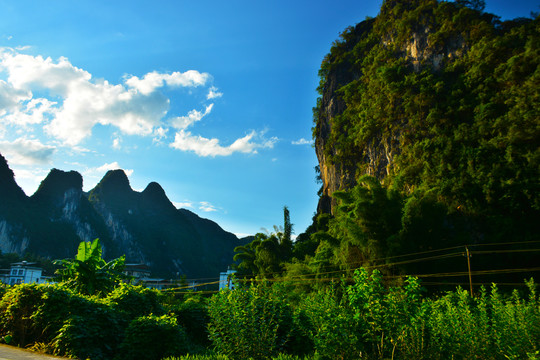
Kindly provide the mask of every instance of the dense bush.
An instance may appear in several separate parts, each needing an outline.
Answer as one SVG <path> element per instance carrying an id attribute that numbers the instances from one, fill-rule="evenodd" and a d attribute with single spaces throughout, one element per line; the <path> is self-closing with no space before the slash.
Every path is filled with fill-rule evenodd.
<path id="1" fill-rule="evenodd" d="M 269 287 L 262 285 L 253 285 L 237 290 L 228 290 L 222 291 L 212 297 L 209 301 L 210 322 L 208 326 L 210 337 L 216 350 L 220 353 L 226 355 L 232 359 L 267 359 L 280 353 L 285 347 L 290 335 L 293 317 L 291 308 L 283 299 Z"/>
<path id="2" fill-rule="evenodd" d="M 101 360 L 112 359 L 118 350 L 118 345 L 121 341 L 125 324 L 120 319 L 118 315 L 108 307 L 99 303 L 94 303 L 92 309 L 83 315 L 75 315 L 71 316 L 66 320 L 51 344 L 55 354 L 84 359 Z"/>
<path id="3" fill-rule="evenodd" d="M 120 312 L 126 316 L 130 320 L 140 316 L 153 314 L 156 315 L 162 315 L 164 312 L 163 307 L 160 301 L 160 293 L 156 290 L 146 288 L 142 286 L 138 286 L 122 283 L 111 292 L 108 295 L 105 301 L 116 311 Z"/>
<path id="4" fill-rule="evenodd" d="M 435 300 L 425 302 L 426 311 L 423 317 L 424 332 L 429 338 L 425 348 L 419 353 L 408 354 L 416 358 L 445 359 L 450 357 L 459 358 L 506 359 L 524 359 L 534 357 L 540 350 L 540 302 L 537 296 L 535 286 L 531 279 L 527 284 L 529 291 L 529 299 L 523 299 L 515 290 L 509 298 L 504 299 L 494 284 L 489 295 L 483 288 L 479 297 L 471 298 L 467 292 L 459 289 Z"/>
<path id="5" fill-rule="evenodd" d="M 354 318 L 352 309 L 344 298 L 341 297 L 336 289 L 329 287 L 305 298 L 304 302 L 300 303 L 300 308 L 305 311 L 305 315 L 308 319 L 308 323 L 301 328 L 313 344 L 313 348 L 319 359 L 358 359 L 364 348 L 363 344 L 361 340 L 362 336 L 360 329 L 358 320 Z"/>
<path id="6" fill-rule="evenodd" d="M 51 285 L 22 284 L 8 288 L 0 303 L 0 335 L 11 335 L 12 343 L 23 346 L 36 342 L 49 342 L 56 334 L 70 314 L 83 311 L 91 306 L 85 298 L 61 286 Z"/>
<path id="7" fill-rule="evenodd" d="M 114 351 L 122 332 L 115 313 L 106 305 L 94 298 L 85 297 L 59 285 L 48 285 L 23 284 L 10 287 L 0 302 L 0 336 L 9 336 L 12 344 L 20 346 L 27 346 L 44 343 L 46 348 L 57 354 L 96 359 L 104 359 L 110 357 Z"/>
<path id="8" fill-rule="evenodd" d="M 159 316 L 150 315 L 139 317 L 131 321 L 125 332 L 125 338 L 120 347 L 120 358 L 125 359 L 154 360 L 159 360 L 167 356 L 171 356 L 185 354 L 188 352 L 188 341 L 184 330 L 177 322 L 175 318 L 167 315 Z"/>
<path id="9" fill-rule="evenodd" d="M 171 312 L 176 318 L 179 324 L 184 327 L 191 344 L 195 346 L 199 346 L 205 348 L 210 346 L 211 344 L 208 331 L 208 324 L 210 320 L 208 311 L 208 307 L 205 300 L 200 297 L 187 297 L 184 301 L 177 305 L 172 307 Z"/>

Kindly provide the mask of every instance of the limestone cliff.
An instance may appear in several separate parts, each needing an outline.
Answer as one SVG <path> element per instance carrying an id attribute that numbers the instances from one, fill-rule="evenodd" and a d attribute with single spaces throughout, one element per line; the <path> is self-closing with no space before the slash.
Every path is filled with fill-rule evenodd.
<path id="1" fill-rule="evenodd" d="M 395 161 L 400 155 L 403 144 L 412 140 L 408 133 L 416 131 L 416 124 L 427 119 L 408 119 L 402 110 L 405 105 L 400 93 L 389 87 L 408 76 L 432 74 L 436 77 L 444 70 L 451 69 L 457 73 L 457 61 L 463 58 L 477 39 L 495 31 L 495 16 L 452 3 L 440 3 L 436 1 L 413 1 L 393 0 L 383 2 L 380 14 L 375 18 L 366 20 L 346 29 L 332 47 L 330 52 L 323 61 L 320 72 L 319 98 L 314 109 L 314 121 L 313 134 L 322 183 L 322 191 L 317 212 L 331 213 L 335 203 L 331 197 L 336 190 L 352 188 L 361 175 L 371 175 L 383 181 L 400 167 Z M 441 78 L 441 86 L 449 86 L 452 80 Z M 403 83 L 401 92 L 405 94 L 407 85 Z"/>

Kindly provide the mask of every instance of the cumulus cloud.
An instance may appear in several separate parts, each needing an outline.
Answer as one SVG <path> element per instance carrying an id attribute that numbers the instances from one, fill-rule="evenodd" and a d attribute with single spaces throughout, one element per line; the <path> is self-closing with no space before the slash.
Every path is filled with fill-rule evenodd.
<path id="1" fill-rule="evenodd" d="M 16 89 L 10 84 L 0 79 L 0 115 L 3 115 L 9 112 L 18 111 L 20 102 L 31 98 L 31 94 L 25 90 Z"/>
<path id="2" fill-rule="evenodd" d="M 170 144 L 171 147 L 183 151 L 191 151 L 200 156 L 206 157 L 209 156 L 213 157 L 218 156 L 228 156 L 236 152 L 245 153 L 257 153 L 257 149 L 262 148 L 272 148 L 277 140 L 277 138 L 273 138 L 259 142 L 251 141 L 256 137 L 262 137 L 263 133 L 259 134 L 254 131 L 243 137 L 236 140 L 229 146 L 223 146 L 219 144 L 219 140 L 215 138 L 210 139 L 197 135 L 192 135 L 190 131 L 181 130 L 176 133 L 174 142 Z"/>
<path id="3" fill-rule="evenodd" d="M 211 84 L 212 78 L 210 74 L 193 70 L 182 72 L 162 73 L 154 71 L 141 76 L 125 75 L 121 84 L 112 84 L 105 80 L 94 79 L 88 71 L 74 66 L 65 56 L 54 60 L 49 57 L 28 55 L 14 48 L 0 48 L 0 87 L 0 135 L 9 125 L 19 133 L 33 129 L 31 125 L 40 125 L 44 133 L 61 145 L 78 148 L 85 139 L 89 138 L 97 125 L 112 126 L 119 130 L 114 136 L 112 147 L 118 149 L 121 145 L 121 135 L 151 136 L 153 144 L 160 144 L 168 137 L 170 128 L 176 128 L 175 139 L 170 147 L 184 151 L 191 151 L 200 156 L 227 156 L 236 152 L 252 154 L 263 148 L 272 148 L 277 139 L 264 139 L 262 133 L 252 132 L 227 146 L 221 145 L 219 139 L 194 135 L 187 130 L 212 112 L 214 104 L 205 105 L 204 110 L 193 109 L 183 116 L 169 117 L 170 100 L 160 89 L 165 87 L 174 88 L 191 88 L 208 86 L 206 100 L 218 98 L 224 94 Z"/>
<path id="4" fill-rule="evenodd" d="M 305 138 L 301 138 L 298 140 L 290 142 L 294 145 L 309 145 L 313 144 L 313 140 L 306 140 Z"/>
<path id="5" fill-rule="evenodd" d="M 167 128 L 161 127 L 154 129 L 153 138 L 153 143 L 160 144 L 162 144 L 164 138 L 166 138 L 167 134 L 169 129 Z"/>
<path id="6" fill-rule="evenodd" d="M 20 125 L 27 124 L 35 124 L 45 120 L 46 113 L 51 118 L 44 128 L 48 134 L 63 141 L 67 145 L 74 146 L 91 135 L 92 130 L 97 124 L 114 126 L 120 129 L 123 133 L 133 135 L 151 135 L 169 110 L 169 99 L 162 93 L 155 90 L 165 86 L 174 87 L 193 87 L 205 85 L 212 78 L 209 74 L 191 70 L 184 72 L 163 73 L 153 72 L 146 74 L 140 79 L 135 76 L 124 78 L 125 84 L 112 84 L 103 80 L 94 80 L 89 72 L 72 65 L 67 58 L 62 57 L 55 61 L 50 58 L 23 54 L 9 48 L 1 48 L 0 53 L 0 71 L 7 73 L 7 82 L 0 79 L 0 115 L 7 115 L 4 120 Z M 60 101 L 56 102 L 41 98 L 33 99 L 33 92 L 45 93 Z"/>
<path id="7" fill-rule="evenodd" d="M 205 85 L 211 78 L 210 74 L 206 73 L 201 73 L 195 70 L 190 70 L 183 73 L 179 72 L 174 72 L 171 74 L 164 74 L 156 72 L 155 71 L 147 74 L 141 79 L 136 76 L 132 76 L 126 79 L 125 83 L 129 87 L 137 90 L 141 93 L 147 95 L 166 85 L 173 87 L 195 87 Z"/>
<path id="8" fill-rule="evenodd" d="M 218 91 L 218 89 L 214 86 L 211 86 L 207 95 L 207 100 L 209 100 L 222 97 L 223 95 L 223 93 Z"/>
<path id="9" fill-rule="evenodd" d="M 0 142 L 0 151 L 5 157 L 9 158 L 11 163 L 23 165 L 34 165 L 50 163 L 53 155 L 55 151 L 55 147 L 42 144 L 39 140 L 20 138 L 12 142 L 6 141 Z"/>
<path id="10" fill-rule="evenodd" d="M 206 108 L 204 112 L 193 110 L 189 111 L 187 116 L 183 116 L 174 118 L 170 120 L 172 126 L 178 129 L 186 129 L 194 123 L 199 121 L 205 116 L 209 114 L 212 110 L 214 104 L 209 104 Z"/>

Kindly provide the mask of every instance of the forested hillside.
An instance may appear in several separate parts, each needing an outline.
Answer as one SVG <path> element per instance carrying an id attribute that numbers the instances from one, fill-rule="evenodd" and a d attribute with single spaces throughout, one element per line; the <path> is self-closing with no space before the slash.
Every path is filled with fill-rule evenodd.
<path id="1" fill-rule="evenodd" d="M 384 2 L 379 15 L 345 29 L 321 64 L 319 98 L 315 108 L 313 134 L 319 165 L 317 169 L 322 183 L 318 212 L 311 227 L 297 238 L 293 252 L 295 260 L 282 263 L 281 269 L 288 269 L 290 274 L 335 274 L 362 266 L 379 266 L 386 273 L 428 273 L 466 271 L 465 244 L 478 255 L 473 258 L 473 270 L 490 271 L 533 267 L 538 254 L 533 251 L 538 240 L 540 211 L 539 193 L 540 63 L 540 19 L 519 19 L 501 22 L 497 16 L 483 12 L 484 1 L 390 0 Z M 411 261 L 423 255 L 402 258 L 406 254 L 426 253 L 443 257 L 430 262 Z M 456 254 L 429 252 L 440 249 L 452 249 Z M 483 276 L 483 281 L 502 280 Z M 523 279 L 523 273 L 518 273 L 514 279 Z"/>

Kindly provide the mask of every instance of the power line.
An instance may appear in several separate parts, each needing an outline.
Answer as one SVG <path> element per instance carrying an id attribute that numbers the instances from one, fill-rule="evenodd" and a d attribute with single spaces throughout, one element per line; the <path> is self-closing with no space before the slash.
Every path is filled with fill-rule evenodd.
<path id="1" fill-rule="evenodd" d="M 411 256 L 427 254 L 459 249 L 467 247 L 495 246 L 498 245 L 502 246 L 509 245 L 518 245 L 540 243 L 540 240 L 536 241 L 531 241 L 496 243 L 477 244 L 463 245 L 411 253 L 368 260 L 372 263 Z M 420 258 L 378 265 L 364 266 L 364 268 L 369 270 L 374 269 L 383 268 L 414 263 L 431 260 L 435 260 L 462 256 L 465 252 L 445 254 L 430 257 Z M 506 250 L 475 250 L 469 252 L 472 254 L 485 254 L 538 252 L 540 249 L 508 249 Z M 182 287 L 176 289 L 186 289 L 219 283 L 219 280 L 216 281 Z M 348 268 L 347 270 L 337 270 L 319 273 L 317 275 L 324 275 L 340 273 L 345 273 L 353 270 Z M 259 274 L 257 275 L 265 277 L 272 275 L 282 275 L 285 271 L 278 271 Z M 193 282 L 207 280 L 214 280 L 219 278 L 214 277 L 212 278 L 200 278 L 186 279 L 185 281 Z M 358 262 L 341 263 L 340 266 L 349 265 L 347 266 L 362 264 L 364 261 L 356 261 Z M 321 269 L 334 267 L 334 265 L 321 267 Z"/>

